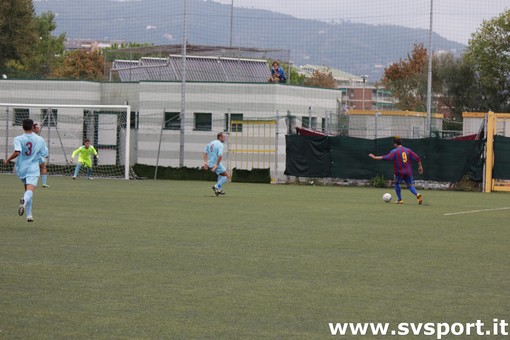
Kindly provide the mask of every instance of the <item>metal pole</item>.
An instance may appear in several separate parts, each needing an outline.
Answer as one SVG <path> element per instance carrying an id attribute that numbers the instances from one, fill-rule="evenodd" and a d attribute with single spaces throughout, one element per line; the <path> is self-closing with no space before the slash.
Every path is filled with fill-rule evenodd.
<path id="1" fill-rule="evenodd" d="M 365 98 L 366 80 L 370 77 L 367 75 L 362 75 L 361 77 L 363 82 L 362 97 L 362 109 L 364 112 L 365 108 Z"/>
<path id="2" fill-rule="evenodd" d="M 325 124 L 323 132 L 330 134 L 329 133 L 329 129 L 331 122 L 331 112 L 327 110 L 325 112 Z"/>
<path id="3" fill-rule="evenodd" d="M 364 76 L 363 78 L 363 82 L 362 103 L 362 109 L 364 112 L 365 108 L 365 80 L 366 80 Z"/>
<path id="4" fill-rule="evenodd" d="M 374 123 L 375 130 L 374 139 L 377 139 L 378 137 L 378 118 L 381 114 L 380 112 L 376 112 L 375 115 L 374 120 L 375 118 L 375 125 Z"/>
<path id="5" fill-rule="evenodd" d="M 125 104 L 127 104 L 126 111 L 126 125 L 125 146 L 125 158 L 124 163 L 125 161 L 124 168 L 124 179 L 129 180 L 130 160 L 130 154 L 131 142 L 130 137 L 131 139 L 130 133 L 131 107 L 126 100 Z"/>
<path id="6" fill-rule="evenodd" d="M 226 152 L 226 163 L 228 163 L 228 169 L 231 170 L 232 168 L 232 161 L 230 145 L 230 136 L 232 136 L 231 121 L 231 108 L 229 107 L 227 111 L 226 118 L 226 133 L 227 133 L 229 137 L 227 139 L 227 148 L 228 152 Z"/>
<path id="7" fill-rule="evenodd" d="M 164 130 L 166 122 L 165 116 L 165 112 L 166 110 L 164 108 L 163 113 L 163 119 L 162 123 L 161 128 L 159 139 L 157 154 L 155 169 L 154 176 L 155 181 L 157 179 L 157 175 L 159 164 L 161 147 L 162 141 L 162 137 Z"/>
<path id="8" fill-rule="evenodd" d="M 51 153 L 51 134 L 52 116 L 52 110 L 54 110 L 50 107 L 49 107 L 45 110 L 47 110 L 47 117 L 46 115 L 48 127 L 48 136 L 47 140 L 48 146 L 48 160 L 50 159 Z M 44 120 L 43 121 L 41 124 L 41 128 L 43 126 Z M 67 164 L 67 160 L 66 158 L 66 162 Z M 58 135 L 58 130 L 57 133 Z"/>
<path id="9" fill-rule="evenodd" d="M 233 30 L 233 18 L 234 4 L 234 0 L 232 0 L 231 3 L 231 9 L 230 26 L 230 48 L 232 48 Z"/>
<path id="10" fill-rule="evenodd" d="M 287 83 L 290 84 L 291 78 L 291 65 L 290 54 L 290 50 L 287 50 L 287 56 L 288 64 L 287 75 L 286 73 L 287 79 Z"/>
<path id="11" fill-rule="evenodd" d="M 105 79 L 106 75 L 107 56 L 108 50 L 104 50 L 104 54 L 103 63 L 104 63 L 103 68 L 103 79 Z M 111 82 L 111 79 L 110 80 Z"/>
<path id="12" fill-rule="evenodd" d="M 6 129 L 5 146 L 6 144 L 5 153 L 5 157 L 4 159 L 8 158 L 9 154 L 9 132 L 10 122 L 9 111 L 9 107 L 7 107 L 6 110 L 6 116 L 7 114 L 6 121 Z"/>
<path id="13" fill-rule="evenodd" d="M 426 137 L 430 137 L 431 127 L 431 117 L 432 95 L 432 61 L 433 57 L 432 40 L 433 18 L 433 0 L 430 0 L 430 15 L 429 38 L 428 45 L 429 52 L 428 69 L 427 92 L 427 106 L 426 125 L 425 130 L 426 128 Z"/>
<path id="14" fill-rule="evenodd" d="M 275 134 L 275 155 L 274 178 L 274 182 L 276 182 L 278 177 L 278 155 L 279 151 L 278 147 L 279 143 L 279 125 L 280 117 L 279 112 L 280 111 L 276 110 L 276 115 Z"/>
<path id="15" fill-rule="evenodd" d="M 287 134 L 290 135 L 292 135 L 292 119 L 291 115 L 290 110 L 287 110 L 287 118 L 288 124 L 287 128 L 288 128 Z"/>
<path id="16" fill-rule="evenodd" d="M 184 17 L 183 30 L 182 57 L 181 83 L 181 101 L 180 124 L 180 147 L 179 166 L 182 167 L 184 166 L 184 154 L 185 132 L 185 121 L 186 99 L 186 60 L 187 28 L 187 0 L 184 0 Z"/>

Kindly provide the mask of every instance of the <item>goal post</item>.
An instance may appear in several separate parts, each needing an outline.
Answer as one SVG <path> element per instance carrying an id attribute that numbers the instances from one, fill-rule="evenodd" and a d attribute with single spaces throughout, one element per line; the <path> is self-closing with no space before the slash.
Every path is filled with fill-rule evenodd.
<path id="1" fill-rule="evenodd" d="M 131 168 L 130 163 L 131 138 L 130 133 L 132 121 L 130 105 L 85 105 L 9 103 L 0 103 L 0 146 L 0 157 L 5 159 L 13 150 L 13 138 L 22 133 L 22 120 L 29 118 L 40 125 L 41 129 L 40 134 L 45 140 L 48 146 L 49 154 L 47 161 L 48 174 L 72 175 L 75 167 L 70 163 L 72 152 L 82 145 L 85 139 L 89 139 L 97 150 L 100 157 L 100 162 L 95 161 L 93 168 L 94 177 L 102 177 L 130 179 Z"/>
<path id="2" fill-rule="evenodd" d="M 497 114 L 491 111 L 486 114 L 485 119 L 486 144 L 485 157 L 485 167 L 483 187 L 483 191 L 487 193 L 494 191 L 501 191 L 510 192 L 510 179 L 506 176 L 503 178 L 494 174 L 495 166 L 498 161 L 501 164 L 507 163 L 509 158 L 507 153 L 504 151 L 508 149 L 508 142 L 503 142 L 499 144 L 504 150 L 500 151 L 498 157 L 496 157 L 497 150 L 495 148 L 497 134 L 505 135 L 506 126 L 507 121 L 510 122 L 510 117 L 506 114 Z"/>

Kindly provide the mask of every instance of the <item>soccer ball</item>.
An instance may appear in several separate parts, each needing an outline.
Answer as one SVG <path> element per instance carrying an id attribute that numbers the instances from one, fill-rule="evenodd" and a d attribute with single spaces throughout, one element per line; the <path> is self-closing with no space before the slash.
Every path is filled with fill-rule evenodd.
<path id="1" fill-rule="evenodd" d="M 383 198 L 384 201 L 387 202 L 391 201 L 392 197 L 390 193 L 385 193 L 382 198 Z"/>

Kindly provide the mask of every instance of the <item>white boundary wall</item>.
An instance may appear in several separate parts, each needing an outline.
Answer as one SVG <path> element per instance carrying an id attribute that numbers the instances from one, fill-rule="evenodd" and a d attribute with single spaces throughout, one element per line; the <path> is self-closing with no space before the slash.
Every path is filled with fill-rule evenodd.
<path id="1" fill-rule="evenodd" d="M 276 156 L 278 173 L 271 169 L 273 178 L 281 177 L 285 168 L 285 136 L 289 130 L 285 120 L 288 114 L 297 117 L 298 127 L 302 117 L 313 117 L 319 122 L 337 116 L 339 104 L 341 100 L 341 92 L 337 90 L 291 86 L 278 84 L 186 83 L 186 106 L 184 124 L 185 139 L 184 146 L 184 166 L 191 167 L 201 166 L 203 148 L 210 140 L 215 139 L 216 133 L 226 129 L 226 114 L 243 114 L 243 119 L 250 120 L 279 118 L 280 122 L 276 131 L 277 148 L 278 152 Z M 58 105 L 67 105 L 83 107 L 98 105 L 118 105 L 124 107 L 128 106 L 137 121 L 126 143 L 130 145 L 130 150 L 126 154 L 131 165 L 135 163 L 179 167 L 180 130 L 162 129 L 165 112 L 181 112 L 181 82 L 102 83 L 77 81 L 3 80 L 0 84 L 0 102 L 11 103 Z M 195 113 L 211 113 L 211 131 L 200 131 L 196 128 Z M 0 130 L 0 141 L 5 138 L 4 132 Z"/>

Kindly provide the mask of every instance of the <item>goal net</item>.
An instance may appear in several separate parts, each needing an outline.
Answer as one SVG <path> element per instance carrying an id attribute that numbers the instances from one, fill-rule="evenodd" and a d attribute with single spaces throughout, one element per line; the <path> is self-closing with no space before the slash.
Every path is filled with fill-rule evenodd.
<path id="1" fill-rule="evenodd" d="M 0 158 L 6 159 L 13 151 L 13 138 L 22 133 L 22 120 L 30 118 L 41 127 L 40 136 L 45 139 L 49 152 L 47 163 L 48 174 L 53 175 L 73 176 L 74 166 L 71 162 L 71 154 L 82 145 L 85 139 L 90 139 L 90 144 L 95 147 L 101 160 L 93 159 L 93 176 L 97 177 L 130 179 L 134 174 L 130 167 L 130 136 L 131 114 L 129 105 L 68 105 L 8 103 L 0 103 Z M 2 172 L 12 171 L 12 167 L 2 165 Z M 85 173 L 86 169 L 82 167 L 79 177 Z"/>

